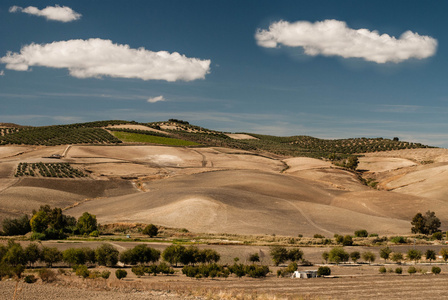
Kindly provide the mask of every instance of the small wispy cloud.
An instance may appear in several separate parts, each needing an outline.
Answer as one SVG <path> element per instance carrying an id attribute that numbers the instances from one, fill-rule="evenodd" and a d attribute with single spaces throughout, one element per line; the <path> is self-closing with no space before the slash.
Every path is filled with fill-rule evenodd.
<path id="1" fill-rule="evenodd" d="M 369 61 L 381 64 L 389 62 L 398 63 L 413 58 L 422 59 L 435 55 L 438 43 L 437 40 L 429 36 L 423 36 L 413 32 L 409 31 L 404 32 L 399 38 L 385 34 L 380 34 L 375 30 L 371 31 L 367 29 L 355 29 L 349 28 L 345 22 L 336 20 L 328 20 L 312 23 L 305 21 L 300 21 L 293 23 L 282 20 L 271 24 L 269 29 L 258 29 L 255 36 L 258 45 L 267 48 L 275 48 L 281 45 L 292 47 L 302 47 L 306 55 L 313 56 L 321 55 L 326 56 L 340 56 L 344 58 L 359 58 Z"/>
<path id="2" fill-rule="evenodd" d="M 152 97 L 148 99 L 147 100 L 148 103 L 153 103 L 165 101 L 167 100 L 161 95 L 162 96 Z"/>
<path id="3" fill-rule="evenodd" d="M 5 75 L 4 70 L 1 70 L 0 72 L 0 76 L 4 76 Z"/>
<path id="4" fill-rule="evenodd" d="M 82 15 L 76 12 L 69 7 L 65 6 L 54 5 L 56 6 L 48 6 L 43 9 L 38 9 L 37 7 L 31 6 L 24 8 L 18 6 L 14 6 L 10 7 L 9 12 L 12 13 L 20 12 L 32 15 L 43 17 L 48 20 L 64 22 L 69 22 L 74 21 L 80 19 Z"/>

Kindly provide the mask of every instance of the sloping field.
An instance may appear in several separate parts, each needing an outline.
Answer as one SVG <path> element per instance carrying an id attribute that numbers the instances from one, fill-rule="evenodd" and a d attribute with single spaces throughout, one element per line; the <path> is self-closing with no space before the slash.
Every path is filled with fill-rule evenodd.
<path id="1" fill-rule="evenodd" d="M 91 201 L 67 211 L 67 213 L 78 216 L 87 211 L 95 214 L 101 223 L 116 222 L 134 222 L 153 223 L 171 227 L 183 227 L 196 232 L 229 232 L 245 234 L 273 234 L 290 235 L 319 233 L 330 237 L 335 233 L 351 233 L 358 228 L 366 228 L 369 232 L 388 233 L 409 231 L 409 222 L 388 217 L 382 217 L 377 213 L 366 214 L 330 205 L 333 198 L 345 193 L 305 179 L 301 179 L 290 176 L 256 171 L 237 171 L 229 170 L 183 176 L 146 183 L 148 192 L 125 196 Z"/>
<path id="2" fill-rule="evenodd" d="M 360 168 L 370 177 L 374 178 L 384 190 L 379 191 L 362 184 L 357 175 L 352 172 L 335 167 L 328 162 L 310 158 L 288 158 L 270 157 L 245 151 L 215 147 L 209 148 L 187 148 L 143 145 L 89 146 L 74 145 L 68 151 L 66 157 L 59 160 L 44 158 L 54 154 L 62 154 L 67 146 L 45 147 L 0 147 L 0 219 L 36 209 L 43 204 L 61 207 L 77 206 L 70 208 L 66 212 L 77 217 L 86 211 L 96 215 L 100 223 L 129 222 L 151 223 L 198 232 L 251 234 L 310 235 L 317 233 L 330 237 L 335 233 L 350 234 L 359 229 L 363 229 L 380 234 L 406 234 L 410 232 L 410 221 L 417 212 L 433 210 L 442 221 L 442 230 L 446 230 L 448 223 L 448 187 L 445 183 L 448 179 L 448 151 L 441 149 L 417 149 L 368 154 L 361 158 Z M 90 173 L 90 177 L 85 179 L 14 178 L 14 171 L 19 162 L 46 162 L 67 162 Z"/>

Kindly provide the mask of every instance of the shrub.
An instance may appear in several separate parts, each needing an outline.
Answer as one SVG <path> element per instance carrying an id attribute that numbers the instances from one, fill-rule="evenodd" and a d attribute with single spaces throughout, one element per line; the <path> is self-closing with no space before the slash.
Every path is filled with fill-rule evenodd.
<path id="1" fill-rule="evenodd" d="M 392 261 L 397 262 L 395 263 L 401 264 L 401 262 L 403 259 L 403 254 L 399 252 L 394 252 L 391 257 Z"/>
<path id="2" fill-rule="evenodd" d="M 361 256 L 359 251 L 355 251 L 350 253 L 350 257 L 354 263 L 358 262 L 356 261 L 359 260 Z"/>
<path id="3" fill-rule="evenodd" d="M 325 266 L 322 266 L 318 268 L 317 274 L 319 277 L 323 276 L 327 276 L 331 275 L 331 270 L 330 268 Z"/>
<path id="4" fill-rule="evenodd" d="M 252 253 L 254 254 L 250 254 L 249 259 L 249 261 L 253 263 L 257 262 L 261 262 L 260 261 L 259 253 Z"/>
<path id="5" fill-rule="evenodd" d="M 127 272 L 126 271 L 122 269 L 117 269 L 119 270 L 116 270 L 115 274 L 117 279 L 121 280 L 122 279 L 126 277 L 127 276 Z"/>
<path id="6" fill-rule="evenodd" d="M 326 237 L 320 234 L 314 234 L 314 236 L 312 237 L 317 238 L 324 238 Z"/>
<path id="7" fill-rule="evenodd" d="M 288 260 L 288 256 L 289 256 L 287 249 L 283 247 L 277 246 L 273 246 L 270 250 L 270 254 L 275 265 L 277 266 L 282 263 Z"/>
<path id="8" fill-rule="evenodd" d="M 260 266 L 252 264 L 253 265 L 250 265 L 246 266 L 246 274 L 250 277 L 255 278 L 266 277 L 266 276 L 270 271 L 268 267 L 266 266 Z"/>
<path id="9" fill-rule="evenodd" d="M 363 229 L 361 230 L 359 230 L 355 231 L 355 237 L 367 237 L 368 235 L 368 234 L 367 230 Z"/>
<path id="10" fill-rule="evenodd" d="M 89 236 L 94 237 L 99 237 L 99 231 L 97 230 L 92 231 L 89 235 Z"/>
<path id="11" fill-rule="evenodd" d="M 142 232 L 142 233 L 150 236 L 151 237 L 157 236 L 158 232 L 158 228 L 154 225 L 152 224 L 150 224 L 146 226 Z"/>
<path id="12" fill-rule="evenodd" d="M 436 266 L 433 266 L 431 271 L 433 274 L 437 274 L 436 275 L 441 273 L 441 268 Z"/>
<path id="13" fill-rule="evenodd" d="M 407 239 L 401 236 L 395 236 L 397 237 L 393 237 L 389 240 L 393 243 L 398 244 L 402 244 L 407 243 Z"/>
<path id="14" fill-rule="evenodd" d="M 117 265 L 119 252 L 112 245 L 108 244 L 102 244 L 101 246 L 96 249 L 95 254 L 96 261 L 97 261 L 99 265 L 109 266 L 113 266 Z"/>
<path id="15" fill-rule="evenodd" d="M 105 279 L 108 279 L 111 273 L 110 271 L 106 270 L 103 271 L 103 273 L 102 271 L 100 276 Z"/>
<path id="16" fill-rule="evenodd" d="M 334 263 L 339 264 L 340 262 L 344 262 L 348 261 L 349 257 L 349 254 L 341 247 L 333 247 L 329 253 L 329 260 Z"/>
<path id="17" fill-rule="evenodd" d="M 414 266 L 410 266 L 407 271 L 408 273 L 412 275 L 413 274 L 417 272 L 416 268 Z"/>
<path id="18" fill-rule="evenodd" d="M 24 277 L 24 282 L 27 283 L 31 284 L 36 282 L 37 280 L 34 275 L 28 275 Z"/>
<path id="19" fill-rule="evenodd" d="M 395 270 L 395 273 L 398 274 L 402 274 L 402 268 L 401 267 L 397 267 Z"/>
<path id="20" fill-rule="evenodd" d="M 385 267 L 383 266 L 379 268 L 379 272 L 382 274 L 386 273 L 387 271 Z"/>
<path id="21" fill-rule="evenodd" d="M 432 239 L 437 240 L 442 240 L 443 236 L 443 233 L 439 231 L 434 233 L 433 232 Z"/>
<path id="22" fill-rule="evenodd" d="M 136 266 L 132 267 L 131 271 L 138 277 L 144 276 L 146 268 L 144 266 L 140 265 L 138 266 Z"/>
<path id="23" fill-rule="evenodd" d="M 75 271 L 76 275 L 80 277 L 85 278 L 89 277 L 90 273 L 90 272 L 87 267 L 88 266 L 82 265 L 77 265 Z"/>
<path id="24" fill-rule="evenodd" d="M 365 251 L 367 252 L 362 253 L 362 257 L 364 260 L 369 262 L 369 264 L 370 264 L 375 261 L 376 257 L 375 254 L 369 251 Z"/>
<path id="25" fill-rule="evenodd" d="M 56 274 L 55 272 L 51 270 L 46 268 L 43 268 L 39 270 L 38 273 L 39 276 L 43 282 L 52 282 L 56 280 Z"/>

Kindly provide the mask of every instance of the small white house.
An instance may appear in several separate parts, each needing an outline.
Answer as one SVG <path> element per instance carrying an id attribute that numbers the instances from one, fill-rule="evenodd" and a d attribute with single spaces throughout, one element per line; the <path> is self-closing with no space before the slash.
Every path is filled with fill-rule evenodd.
<path id="1" fill-rule="evenodd" d="M 316 278 L 317 276 L 317 270 L 306 270 L 304 271 L 295 271 L 292 276 L 291 278 Z"/>

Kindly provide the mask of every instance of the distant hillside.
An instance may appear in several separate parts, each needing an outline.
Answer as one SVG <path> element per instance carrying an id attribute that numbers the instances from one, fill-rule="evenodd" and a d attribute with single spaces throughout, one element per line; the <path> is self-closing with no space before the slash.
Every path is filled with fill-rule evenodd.
<path id="1" fill-rule="evenodd" d="M 125 142 L 143 142 L 156 144 L 177 145 L 181 146 L 190 145 L 218 146 L 251 151 L 266 152 L 287 156 L 303 156 L 319 158 L 335 155 L 344 157 L 348 155 L 393 150 L 423 148 L 431 148 L 429 146 L 418 143 L 411 143 L 403 141 L 378 138 L 360 138 L 329 140 L 320 139 L 308 136 L 302 136 L 280 137 L 267 135 L 246 133 L 255 139 L 233 139 L 223 132 L 208 129 L 190 124 L 186 121 L 174 119 L 168 121 L 147 123 L 140 123 L 133 121 L 113 120 L 38 127 L 24 127 L 14 124 L 0 123 L 8 126 L 0 127 L 0 145 L 14 144 L 37 145 L 92 144 L 115 144 Z M 105 128 L 116 125 L 129 125 L 129 128 Z M 137 125 L 141 126 L 137 130 L 130 128 Z M 127 139 L 123 138 L 125 132 Z M 172 142 L 176 140 L 184 142 Z"/>

